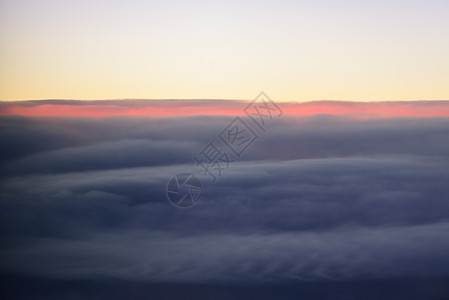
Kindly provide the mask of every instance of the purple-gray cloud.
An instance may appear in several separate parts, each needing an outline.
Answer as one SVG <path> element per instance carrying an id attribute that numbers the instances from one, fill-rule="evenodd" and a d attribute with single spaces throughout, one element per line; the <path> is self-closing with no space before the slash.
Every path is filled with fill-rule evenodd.
<path id="1" fill-rule="evenodd" d="M 0 272 L 8 274 L 22 274 L 39 278 L 56 278 L 68 280 L 108 278 L 131 281 L 203 284 L 288 284 L 295 282 L 382 280 L 449 278 L 449 245 L 447 237 L 449 222 L 449 120 L 444 118 L 361 120 L 324 116 L 303 118 L 284 118 L 273 124 L 239 159 L 236 159 L 214 185 L 191 159 L 233 119 L 228 117 L 144 118 L 75 119 L 3 117 L 0 141 L 5 147 L 1 157 L 0 230 L 2 238 Z M 204 188 L 202 198 L 196 206 L 186 210 L 174 208 L 166 199 L 165 188 L 170 177 L 181 172 L 192 172 L 202 180 Z"/>

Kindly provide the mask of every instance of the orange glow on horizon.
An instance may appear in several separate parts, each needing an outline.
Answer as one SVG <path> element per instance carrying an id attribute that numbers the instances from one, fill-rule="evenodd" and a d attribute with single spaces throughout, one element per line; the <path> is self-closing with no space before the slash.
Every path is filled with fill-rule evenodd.
<path id="1" fill-rule="evenodd" d="M 166 102 L 162 101 L 145 103 L 137 105 L 123 105 L 123 102 L 114 104 L 40 104 L 36 103 L 32 106 L 10 103 L 0 106 L 0 115 L 15 115 L 39 117 L 98 117 L 121 116 L 146 116 L 159 117 L 205 115 L 244 115 L 243 109 L 250 102 L 242 101 L 229 101 L 224 105 L 211 101 L 202 102 L 185 100 L 181 103 Z M 381 117 L 393 117 L 397 116 L 412 117 L 449 117 L 449 101 L 415 102 L 349 102 L 327 101 L 316 101 L 301 103 L 284 103 L 280 104 L 284 114 L 294 116 L 309 116 L 318 114 L 341 115 L 348 115 L 362 117 L 376 116 Z"/>
<path id="2" fill-rule="evenodd" d="M 0 112 L 1 115 L 44 116 L 88 117 L 128 116 L 149 116 L 158 117 L 179 116 L 202 115 L 233 115 L 238 114 L 235 108 L 226 109 L 203 106 L 167 107 L 152 106 L 148 107 L 124 107 L 116 105 L 91 105 L 85 106 L 57 105 L 48 104 L 43 106 L 27 107 L 13 106 Z"/>

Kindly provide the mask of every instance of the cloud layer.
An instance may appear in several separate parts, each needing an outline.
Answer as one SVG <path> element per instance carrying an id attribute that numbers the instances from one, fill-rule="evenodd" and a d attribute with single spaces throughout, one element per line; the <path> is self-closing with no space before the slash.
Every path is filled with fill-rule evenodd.
<path id="1" fill-rule="evenodd" d="M 200 284 L 288 284 L 295 282 L 382 280 L 400 280 L 408 278 L 449 278 L 449 184 L 449 120 L 445 118 L 384 118 L 366 119 L 324 115 L 303 117 L 283 117 L 271 123 L 266 133 L 254 128 L 259 138 L 240 158 L 230 153 L 233 161 L 214 184 L 192 160 L 233 118 L 229 116 L 195 116 L 176 118 L 115 117 L 101 118 L 37 118 L 14 116 L 2 116 L 0 139 L 2 145 L 0 206 L 1 256 L 0 272 L 47 278 L 84 279 L 112 278 L 133 281 Z M 175 209 L 166 198 L 166 184 L 173 174 L 191 172 L 201 179 L 204 189 L 200 202 L 191 209 Z"/>

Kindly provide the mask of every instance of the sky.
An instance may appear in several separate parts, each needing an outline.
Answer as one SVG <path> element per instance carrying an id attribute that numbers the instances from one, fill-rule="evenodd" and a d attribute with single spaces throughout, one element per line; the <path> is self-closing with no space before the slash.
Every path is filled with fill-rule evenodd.
<path id="1" fill-rule="evenodd" d="M 449 2 L 443 0 L 417 1 L 357 1 L 353 0 L 333 1 L 198 1 L 132 1 L 2 0 L 0 6 L 0 100 L 79 99 L 253 99 L 255 91 L 263 90 L 279 101 L 340 100 L 365 101 L 396 100 L 449 100 L 449 60 L 448 17 Z"/>

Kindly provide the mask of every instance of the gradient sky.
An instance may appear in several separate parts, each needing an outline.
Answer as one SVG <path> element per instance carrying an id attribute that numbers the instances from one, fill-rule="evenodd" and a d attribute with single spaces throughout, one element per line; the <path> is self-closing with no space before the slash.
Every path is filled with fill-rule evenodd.
<path id="1" fill-rule="evenodd" d="M 449 100 L 449 57 L 448 20 L 449 3 L 445 1 L 283 1 L 121 1 L 1 0 L 0 5 L 0 100 L 55 99 L 194 98 L 250 99 L 262 89 L 277 100 L 314 100 L 325 99 L 348 100 Z"/>

